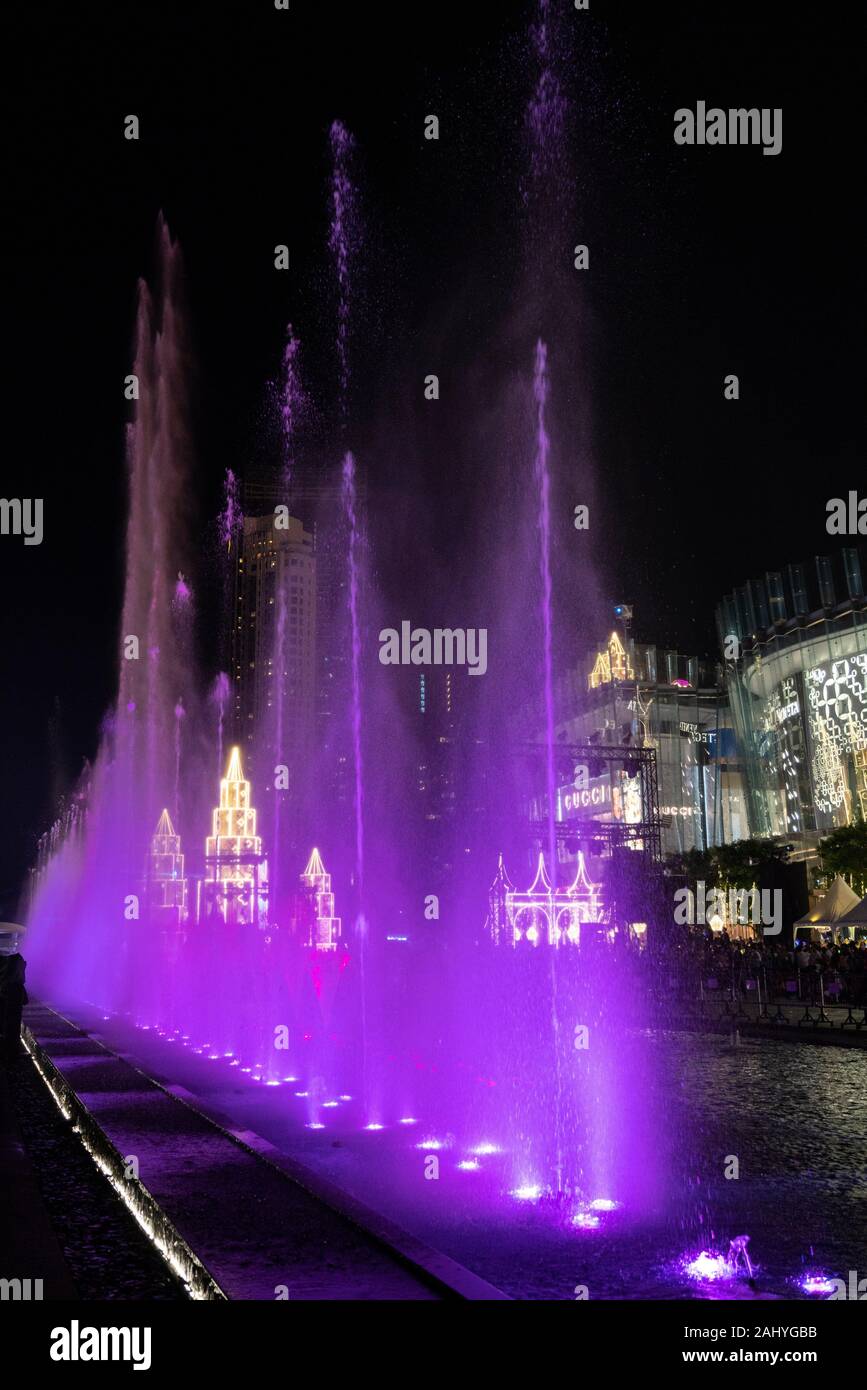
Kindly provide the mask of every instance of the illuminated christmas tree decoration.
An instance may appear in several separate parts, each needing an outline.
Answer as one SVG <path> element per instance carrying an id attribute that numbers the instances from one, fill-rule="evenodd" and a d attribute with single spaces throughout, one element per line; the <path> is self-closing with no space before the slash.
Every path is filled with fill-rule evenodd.
<path id="1" fill-rule="evenodd" d="M 541 940 L 556 946 L 567 941 L 575 945 L 580 945 L 581 923 L 602 921 L 601 885 L 592 881 L 587 871 L 583 853 L 579 851 L 575 878 L 570 886 L 554 889 L 548 874 L 543 853 L 539 854 L 536 876 L 528 890 L 519 893 L 510 883 L 501 861 L 491 891 L 488 924 L 505 922 L 509 927 L 493 937 L 498 941 L 510 941 L 515 946 L 525 940 L 535 947 Z"/>
<path id="2" fill-rule="evenodd" d="M 199 918 L 206 920 L 218 915 L 227 923 L 266 926 L 268 918 L 268 865 L 262 851 L 261 837 L 257 833 L 257 814 L 250 801 L 250 783 L 244 778 L 239 747 L 231 750 L 226 776 L 220 782 L 220 805 L 213 810 L 212 834 L 207 837 L 205 851 L 206 873 L 200 887 Z"/>
<path id="3" fill-rule="evenodd" d="M 147 869 L 147 899 L 151 910 L 161 916 L 169 917 L 178 925 L 186 919 L 188 910 L 187 897 L 188 889 L 180 838 L 175 832 L 168 810 L 164 808 L 151 841 Z"/>
<path id="4" fill-rule="evenodd" d="M 314 847 L 304 871 L 301 876 L 302 890 L 308 901 L 308 917 L 309 923 L 307 945 L 319 951 L 332 951 L 337 949 L 337 943 L 341 933 L 341 918 L 334 916 L 334 895 L 331 888 L 331 875 L 326 872 L 318 849 Z"/>
<path id="5" fill-rule="evenodd" d="M 613 681 L 634 680 L 634 672 L 627 653 L 617 632 L 612 632 L 605 650 L 599 652 L 589 678 L 589 688 L 594 689 L 602 685 L 609 684 Z"/>

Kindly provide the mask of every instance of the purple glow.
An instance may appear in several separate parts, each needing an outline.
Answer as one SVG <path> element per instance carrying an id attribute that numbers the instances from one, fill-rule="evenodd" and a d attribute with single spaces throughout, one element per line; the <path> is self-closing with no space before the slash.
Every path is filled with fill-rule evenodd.
<path id="1" fill-rule="evenodd" d="M 540 1198 L 542 1191 L 541 1185 L 537 1184 L 524 1184 L 515 1189 L 510 1192 L 510 1196 L 521 1201 L 536 1201 Z"/>

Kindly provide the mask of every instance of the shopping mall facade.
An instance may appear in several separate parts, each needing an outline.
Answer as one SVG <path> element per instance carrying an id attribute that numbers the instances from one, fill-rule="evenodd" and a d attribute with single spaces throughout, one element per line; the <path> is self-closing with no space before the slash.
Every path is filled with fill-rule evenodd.
<path id="1" fill-rule="evenodd" d="M 581 746 L 590 751 L 577 776 L 557 787 L 556 820 L 574 825 L 576 846 L 596 822 L 641 822 L 650 809 L 642 806 L 639 777 L 630 773 L 629 750 L 654 749 L 663 856 L 746 837 L 749 832 L 743 776 L 727 698 L 722 664 L 633 641 L 626 626 L 618 621 L 603 644 L 557 682 L 554 694 L 556 743 Z M 624 764 L 594 761 L 592 747 L 623 748 Z M 532 819 L 544 819 L 543 798 L 536 798 L 529 811 Z M 570 858 L 567 841 L 562 857 Z"/>
<path id="2" fill-rule="evenodd" d="M 632 640 L 630 630 L 631 609 L 618 606 L 607 640 L 558 680 L 554 693 L 555 735 L 557 744 L 655 750 L 662 856 L 749 838 L 773 838 L 793 847 L 789 858 L 815 861 L 818 840 L 834 828 L 867 816 L 867 605 L 863 581 L 865 557 L 854 547 L 751 580 L 723 599 L 716 612 L 721 661 L 708 661 Z M 581 777 L 559 779 L 555 820 L 575 827 L 575 837 L 564 837 L 559 857 L 573 860 L 600 822 L 642 822 L 649 808 L 642 806 L 638 776 L 630 775 L 630 763 L 595 762 L 591 755 Z M 527 807 L 531 821 L 540 822 L 548 813 L 538 786 Z M 540 739 L 540 711 L 523 715 L 524 736 Z"/>
<path id="3" fill-rule="evenodd" d="M 867 601 L 864 590 L 865 554 L 853 547 L 750 580 L 724 599 L 717 609 L 717 629 L 725 661 L 726 691 L 738 745 L 742 752 L 749 825 L 753 836 L 783 838 L 806 858 L 812 858 L 818 840 L 830 830 L 867 817 Z"/>

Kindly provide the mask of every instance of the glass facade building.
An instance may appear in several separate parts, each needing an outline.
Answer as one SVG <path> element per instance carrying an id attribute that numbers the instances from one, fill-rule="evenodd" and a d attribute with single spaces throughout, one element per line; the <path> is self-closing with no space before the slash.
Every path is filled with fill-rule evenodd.
<path id="1" fill-rule="evenodd" d="M 555 688 L 555 738 L 562 743 L 655 750 L 663 855 L 717 845 L 749 836 L 744 780 L 721 664 L 634 642 L 622 626 L 611 633 L 606 644 L 561 678 Z M 641 821 L 647 809 L 641 806 L 638 781 L 622 770 L 591 767 L 587 787 L 564 785 L 558 789 L 557 820 L 576 822 L 576 833 L 580 836 L 582 821 L 615 819 Z M 541 799 L 534 808 L 535 815 L 545 814 Z"/>
<path id="2" fill-rule="evenodd" d="M 864 548 L 847 548 L 832 556 L 819 556 L 810 564 L 793 564 L 745 584 L 723 600 L 717 610 L 717 629 L 725 661 L 727 690 L 745 766 L 750 826 L 754 835 L 786 838 L 808 855 L 824 833 L 867 817 L 867 602 L 864 591 Z"/>

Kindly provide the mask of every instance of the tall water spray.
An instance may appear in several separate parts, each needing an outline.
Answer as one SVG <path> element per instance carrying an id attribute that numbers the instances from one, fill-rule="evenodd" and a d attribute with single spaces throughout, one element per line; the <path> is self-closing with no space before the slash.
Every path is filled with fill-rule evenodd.
<path id="1" fill-rule="evenodd" d="M 300 374 L 300 343 L 289 323 L 286 333 L 278 391 L 281 437 L 280 491 L 285 505 L 289 505 L 294 471 L 298 429 L 306 404 Z M 275 559 L 277 580 L 276 594 L 276 618 L 274 630 L 272 668 L 276 675 L 273 691 L 273 722 L 269 731 L 271 756 L 267 762 L 269 776 L 274 765 L 289 761 L 285 744 L 287 716 L 286 703 L 289 656 L 288 647 L 289 605 L 289 570 L 278 555 Z M 272 861 L 272 894 L 276 902 L 281 885 L 284 848 L 281 830 L 283 791 L 272 783 L 274 801 L 271 825 Z M 297 806 L 297 790 L 293 790 Z M 296 760 L 296 774 L 300 771 Z"/>
<path id="2" fill-rule="evenodd" d="M 360 238 L 358 195 L 351 174 L 351 162 L 355 144 L 353 136 L 338 119 L 330 127 L 329 137 L 332 161 L 331 200 L 331 216 L 329 232 L 329 248 L 332 256 L 337 289 L 336 345 L 341 423 L 345 425 L 348 406 L 350 371 L 349 353 L 353 303 L 353 263 L 358 253 Z"/>
<path id="3" fill-rule="evenodd" d="M 184 753 L 180 711 L 195 709 L 198 691 L 190 641 L 191 607 L 186 520 L 190 493 L 191 438 L 188 401 L 191 361 L 182 304 L 182 263 L 179 249 L 161 216 L 157 228 L 157 273 L 154 292 L 142 281 L 139 286 L 133 369 L 138 391 L 134 418 L 126 430 L 129 489 L 125 587 L 120 627 L 118 689 L 115 707 L 105 720 L 100 747 L 89 783 L 86 830 L 45 865 L 33 904 L 30 954 L 34 975 L 62 995 L 133 1000 L 142 983 L 135 969 L 134 947 L 123 950 L 124 904 L 140 891 L 148 842 L 162 808 L 179 797 Z"/>
<path id="4" fill-rule="evenodd" d="M 351 718 L 354 773 L 355 849 L 355 872 L 359 903 L 363 910 L 364 870 L 364 789 L 362 733 L 360 590 L 360 539 L 356 492 L 355 461 L 351 452 L 346 452 L 343 465 L 343 503 L 349 531 L 349 603 L 351 646 L 351 685 L 352 693 Z"/>

